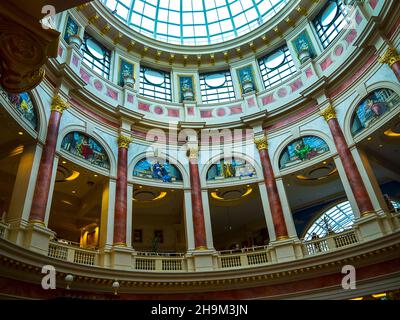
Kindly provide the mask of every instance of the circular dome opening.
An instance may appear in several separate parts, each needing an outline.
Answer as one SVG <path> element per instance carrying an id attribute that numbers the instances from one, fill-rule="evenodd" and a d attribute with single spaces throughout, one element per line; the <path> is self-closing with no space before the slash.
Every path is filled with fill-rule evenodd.
<path id="1" fill-rule="evenodd" d="M 112 13 L 134 30 L 146 36 L 168 43 L 183 45 L 208 45 L 230 40 L 250 32 L 270 19 L 282 9 L 290 0 L 209 0 L 205 1 L 195 0 L 164 0 L 160 1 L 148 0 L 102 0 Z"/>

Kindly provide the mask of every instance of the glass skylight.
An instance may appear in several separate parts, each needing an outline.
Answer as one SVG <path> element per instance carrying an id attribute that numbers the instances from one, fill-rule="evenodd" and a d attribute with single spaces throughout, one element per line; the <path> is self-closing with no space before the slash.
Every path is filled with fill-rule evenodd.
<path id="1" fill-rule="evenodd" d="M 249 32 L 264 23 L 282 9 L 289 0 L 101 0 L 116 16 L 132 28 L 140 33 L 158 40 L 170 43 L 184 45 L 207 45 L 229 40 Z"/>

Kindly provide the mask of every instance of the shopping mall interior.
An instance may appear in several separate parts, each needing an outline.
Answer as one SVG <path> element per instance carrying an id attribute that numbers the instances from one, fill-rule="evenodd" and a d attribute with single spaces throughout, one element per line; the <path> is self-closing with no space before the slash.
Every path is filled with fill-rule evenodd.
<path id="1" fill-rule="evenodd" d="M 0 285 L 0 299 L 50 299 L 68 297 L 83 299 L 156 300 L 249 299 L 400 300 L 400 6 L 398 0 L 99 0 L 0 1 Z"/>

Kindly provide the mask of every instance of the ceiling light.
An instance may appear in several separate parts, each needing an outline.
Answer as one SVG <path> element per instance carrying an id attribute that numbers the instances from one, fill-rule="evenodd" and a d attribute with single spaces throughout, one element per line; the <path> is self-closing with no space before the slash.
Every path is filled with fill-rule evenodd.
<path id="1" fill-rule="evenodd" d="M 377 298 L 379 298 L 386 297 L 386 293 L 381 293 L 379 294 L 373 294 L 372 297 Z"/>
<path id="2" fill-rule="evenodd" d="M 378 146 L 381 148 L 384 146 L 381 144 Z"/>
<path id="3" fill-rule="evenodd" d="M 62 164 L 66 164 L 68 162 L 64 160 L 63 159 Z"/>
<path id="4" fill-rule="evenodd" d="M 72 181 L 77 179 L 80 175 L 80 173 L 76 171 L 73 171 L 71 175 L 69 177 L 65 178 L 65 181 Z"/>
<path id="5" fill-rule="evenodd" d="M 24 134 L 21 130 L 20 132 L 19 130 L 18 135 L 22 136 Z"/>
<path id="6" fill-rule="evenodd" d="M 71 192 L 74 194 L 76 194 L 76 191 L 74 190 Z"/>
<path id="7" fill-rule="evenodd" d="M 393 137 L 400 137 L 400 133 L 393 132 L 392 129 L 389 129 L 384 132 L 384 133 L 386 136 Z"/>
<path id="8" fill-rule="evenodd" d="M 368 137 L 367 140 L 370 141 L 372 140 L 372 137 Z"/>
<path id="9" fill-rule="evenodd" d="M 94 174 L 94 177 L 98 177 L 98 175 L 96 174 Z"/>
<path id="10" fill-rule="evenodd" d="M 323 164 L 326 165 L 327 163 L 327 161 L 323 161 Z"/>

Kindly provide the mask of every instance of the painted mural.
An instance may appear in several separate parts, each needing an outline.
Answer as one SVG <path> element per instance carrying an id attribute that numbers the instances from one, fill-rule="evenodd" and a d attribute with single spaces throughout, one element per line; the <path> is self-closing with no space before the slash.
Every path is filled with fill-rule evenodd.
<path id="1" fill-rule="evenodd" d="M 64 150 L 94 165 L 101 167 L 105 169 L 110 169 L 110 165 L 109 158 L 103 147 L 96 141 L 92 138 L 82 133 L 78 132 L 71 132 L 65 136 L 60 147 Z"/>
<path id="2" fill-rule="evenodd" d="M 253 166 L 245 160 L 235 158 L 231 159 L 222 159 L 217 163 L 211 166 L 207 173 L 207 181 L 215 181 L 228 179 L 235 178 L 241 179 L 254 177 L 256 176 L 256 172 Z"/>
<path id="3" fill-rule="evenodd" d="M 361 132 L 374 124 L 380 117 L 394 108 L 399 106 L 400 102 L 400 97 L 393 91 L 389 89 L 379 89 L 374 91 L 365 98 L 357 108 L 353 117 L 351 127 L 351 131 L 353 135 L 355 135 Z"/>
<path id="4" fill-rule="evenodd" d="M 122 87 L 124 86 L 125 82 L 125 78 L 131 76 L 129 77 L 134 78 L 134 65 L 131 63 L 123 59 L 120 59 L 119 74 L 118 79 L 118 84 Z"/>
<path id="5" fill-rule="evenodd" d="M 133 175 L 137 177 L 149 179 L 159 180 L 163 182 L 183 182 L 182 176 L 178 168 L 167 160 L 156 157 L 150 157 L 142 160 L 138 162 L 135 166 L 134 170 Z"/>
<path id="6" fill-rule="evenodd" d="M 318 137 L 314 136 L 306 136 L 292 142 L 285 148 L 280 157 L 279 164 L 281 169 L 287 168 L 303 162 L 310 160 L 319 155 L 329 151 L 329 148 L 325 141 Z"/>
<path id="7" fill-rule="evenodd" d="M 308 33 L 305 29 L 304 31 L 299 34 L 292 42 L 293 45 L 296 50 L 297 55 L 299 59 L 302 64 L 306 59 L 307 53 L 310 58 L 314 58 L 316 55 L 316 51 L 315 49 Z"/>
<path id="8" fill-rule="evenodd" d="M 181 101 L 188 100 L 194 100 L 194 84 L 193 77 L 191 76 L 179 76 L 180 92 L 180 96 Z"/>
<path id="9" fill-rule="evenodd" d="M 247 66 L 242 68 L 241 68 L 237 71 L 240 84 L 241 84 L 241 88 L 243 93 L 247 93 L 252 91 L 255 90 L 255 84 L 253 71 L 252 66 Z"/>
<path id="10" fill-rule="evenodd" d="M 27 93 L 16 94 L 8 93 L 4 93 L 6 94 L 9 101 L 22 116 L 23 118 L 27 120 L 28 124 L 35 130 L 37 129 L 38 122 L 37 121 L 37 114 L 31 99 L 30 95 Z"/>
<path id="11" fill-rule="evenodd" d="M 69 38 L 73 35 L 77 35 L 79 32 L 79 27 L 77 23 L 69 16 L 67 22 L 65 31 L 64 35 L 64 39 L 68 44 L 69 42 Z"/>

